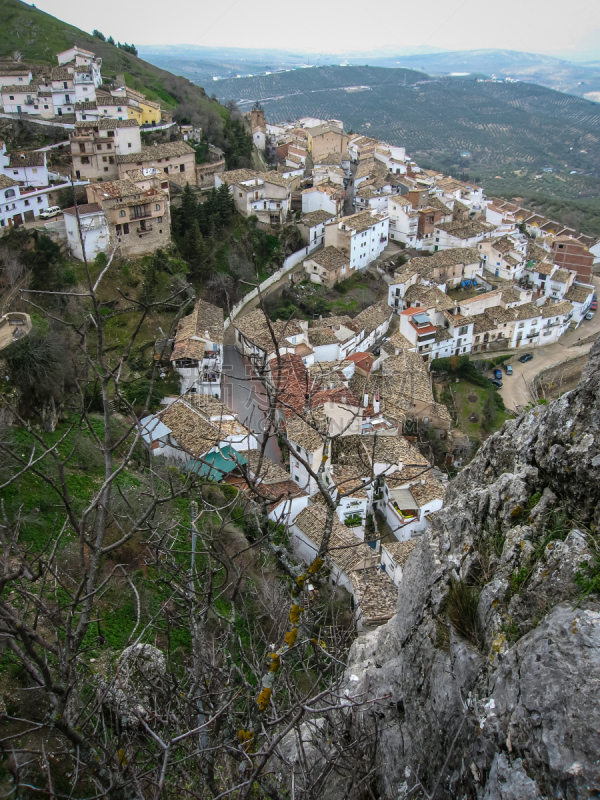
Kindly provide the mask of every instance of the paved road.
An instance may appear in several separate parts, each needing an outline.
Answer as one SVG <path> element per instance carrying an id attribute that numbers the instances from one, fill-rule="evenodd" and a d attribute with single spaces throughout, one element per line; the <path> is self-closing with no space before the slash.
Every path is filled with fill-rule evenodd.
<path id="1" fill-rule="evenodd" d="M 249 362 L 231 345 L 225 345 L 224 349 L 223 384 L 223 392 L 222 403 L 237 412 L 241 421 L 257 434 L 257 438 L 262 443 L 264 412 L 267 406 L 265 400 L 263 386 L 253 373 Z M 276 463 L 282 465 L 282 458 L 276 435 L 271 434 L 264 452 Z"/>

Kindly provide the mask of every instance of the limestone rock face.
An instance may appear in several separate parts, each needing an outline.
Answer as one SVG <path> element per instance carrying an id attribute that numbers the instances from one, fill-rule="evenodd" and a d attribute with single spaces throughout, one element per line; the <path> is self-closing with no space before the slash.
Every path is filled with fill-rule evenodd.
<path id="1" fill-rule="evenodd" d="M 518 798 L 587 798 L 600 791 L 600 609 L 597 594 L 585 595 L 585 580 L 599 560 L 600 498 L 600 341 L 594 346 L 578 387 L 550 405 L 538 407 L 509 422 L 487 441 L 470 465 L 450 484 L 443 509 L 432 517 L 432 526 L 408 558 L 399 592 L 397 614 L 390 622 L 356 641 L 351 650 L 344 688 L 350 698 L 364 692 L 381 699 L 378 738 L 378 789 L 382 799 L 425 796 L 423 789 L 437 798 L 477 798 L 481 800 L 512 800 Z M 476 605 L 476 632 L 467 641 L 450 622 L 450 586 L 466 586 Z M 326 798 L 339 796 L 333 786 Z"/>

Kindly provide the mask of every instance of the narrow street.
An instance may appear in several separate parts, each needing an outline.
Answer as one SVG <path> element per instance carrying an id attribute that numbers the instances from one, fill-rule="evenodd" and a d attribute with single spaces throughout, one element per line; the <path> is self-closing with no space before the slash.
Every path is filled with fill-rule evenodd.
<path id="1" fill-rule="evenodd" d="M 249 361 L 238 352 L 233 345 L 227 344 L 224 348 L 223 375 L 223 391 L 222 402 L 237 413 L 241 421 L 255 433 L 261 442 L 264 431 L 264 422 L 267 405 L 263 386 L 253 373 Z M 275 463 L 282 465 L 282 456 L 275 434 L 270 434 L 265 452 Z"/>

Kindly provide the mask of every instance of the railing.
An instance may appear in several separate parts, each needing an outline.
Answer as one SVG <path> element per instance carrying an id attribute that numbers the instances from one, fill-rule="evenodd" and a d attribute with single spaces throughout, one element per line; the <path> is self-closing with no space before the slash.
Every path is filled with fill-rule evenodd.
<path id="1" fill-rule="evenodd" d="M 135 231 L 140 235 L 141 235 L 152 232 L 153 231 L 153 227 L 154 226 L 150 225 L 144 228 L 138 227 Z"/>
<path id="2" fill-rule="evenodd" d="M 132 221 L 136 221 L 142 219 L 146 219 L 152 217 L 152 215 L 149 211 L 148 213 L 140 214 L 134 214 L 131 218 Z"/>

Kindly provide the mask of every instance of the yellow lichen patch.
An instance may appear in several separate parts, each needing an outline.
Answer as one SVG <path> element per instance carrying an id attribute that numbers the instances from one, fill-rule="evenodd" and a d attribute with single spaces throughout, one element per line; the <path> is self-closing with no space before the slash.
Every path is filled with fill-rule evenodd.
<path id="1" fill-rule="evenodd" d="M 491 649 L 493 653 L 500 654 L 505 646 L 507 642 L 506 638 L 503 633 L 498 633 L 494 639 L 492 643 Z"/>
<path id="2" fill-rule="evenodd" d="M 272 691 L 269 687 L 265 687 L 260 693 L 257 698 L 257 703 L 258 707 L 261 712 L 265 710 L 269 703 L 271 697 Z"/>
<path id="3" fill-rule="evenodd" d="M 322 558 L 317 558 L 313 563 L 308 570 L 309 574 L 315 574 L 320 571 L 322 567 L 324 562 Z"/>
<path id="4" fill-rule="evenodd" d="M 522 513 L 523 509 L 519 506 L 517 505 L 512 509 L 510 513 L 513 518 L 517 517 Z"/>
<path id="5" fill-rule="evenodd" d="M 324 649 L 327 649 L 325 641 L 321 640 L 317 640 L 316 638 L 312 638 L 311 640 L 315 646 L 319 646 Z"/>
<path id="6" fill-rule="evenodd" d="M 304 608 L 296 604 L 293 604 L 291 608 L 289 614 L 289 618 L 291 623 L 296 626 L 299 621 L 301 613 L 304 609 Z"/>
<path id="7" fill-rule="evenodd" d="M 280 656 L 276 653 L 270 653 L 268 656 L 269 670 L 274 673 L 278 672 L 281 666 Z"/>
<path id="8" fill-rule="evenodd" d="M 298 631 L 295 626 L 292 630 L 287 632 L 284 637 L 284 640 L 288 647 L 292 647 L 295 643 L 296 639 L 297 639 Z"/>
<path id="9" fill-rule="evenodd" d="M 118 757 L 119 763 L 124 767 L 127 763 L 127 759 L 125 755 L 125 751 L 121 748 L 118 752 Z"/>
<path id="10" fill-rule="evenodd" d="M 254 733 L 248 730 L 240 729 L 238 732 L 238 738 L 240 742 L 245 749 L 247 749 L 251 743 L 254 738 Z"/>

